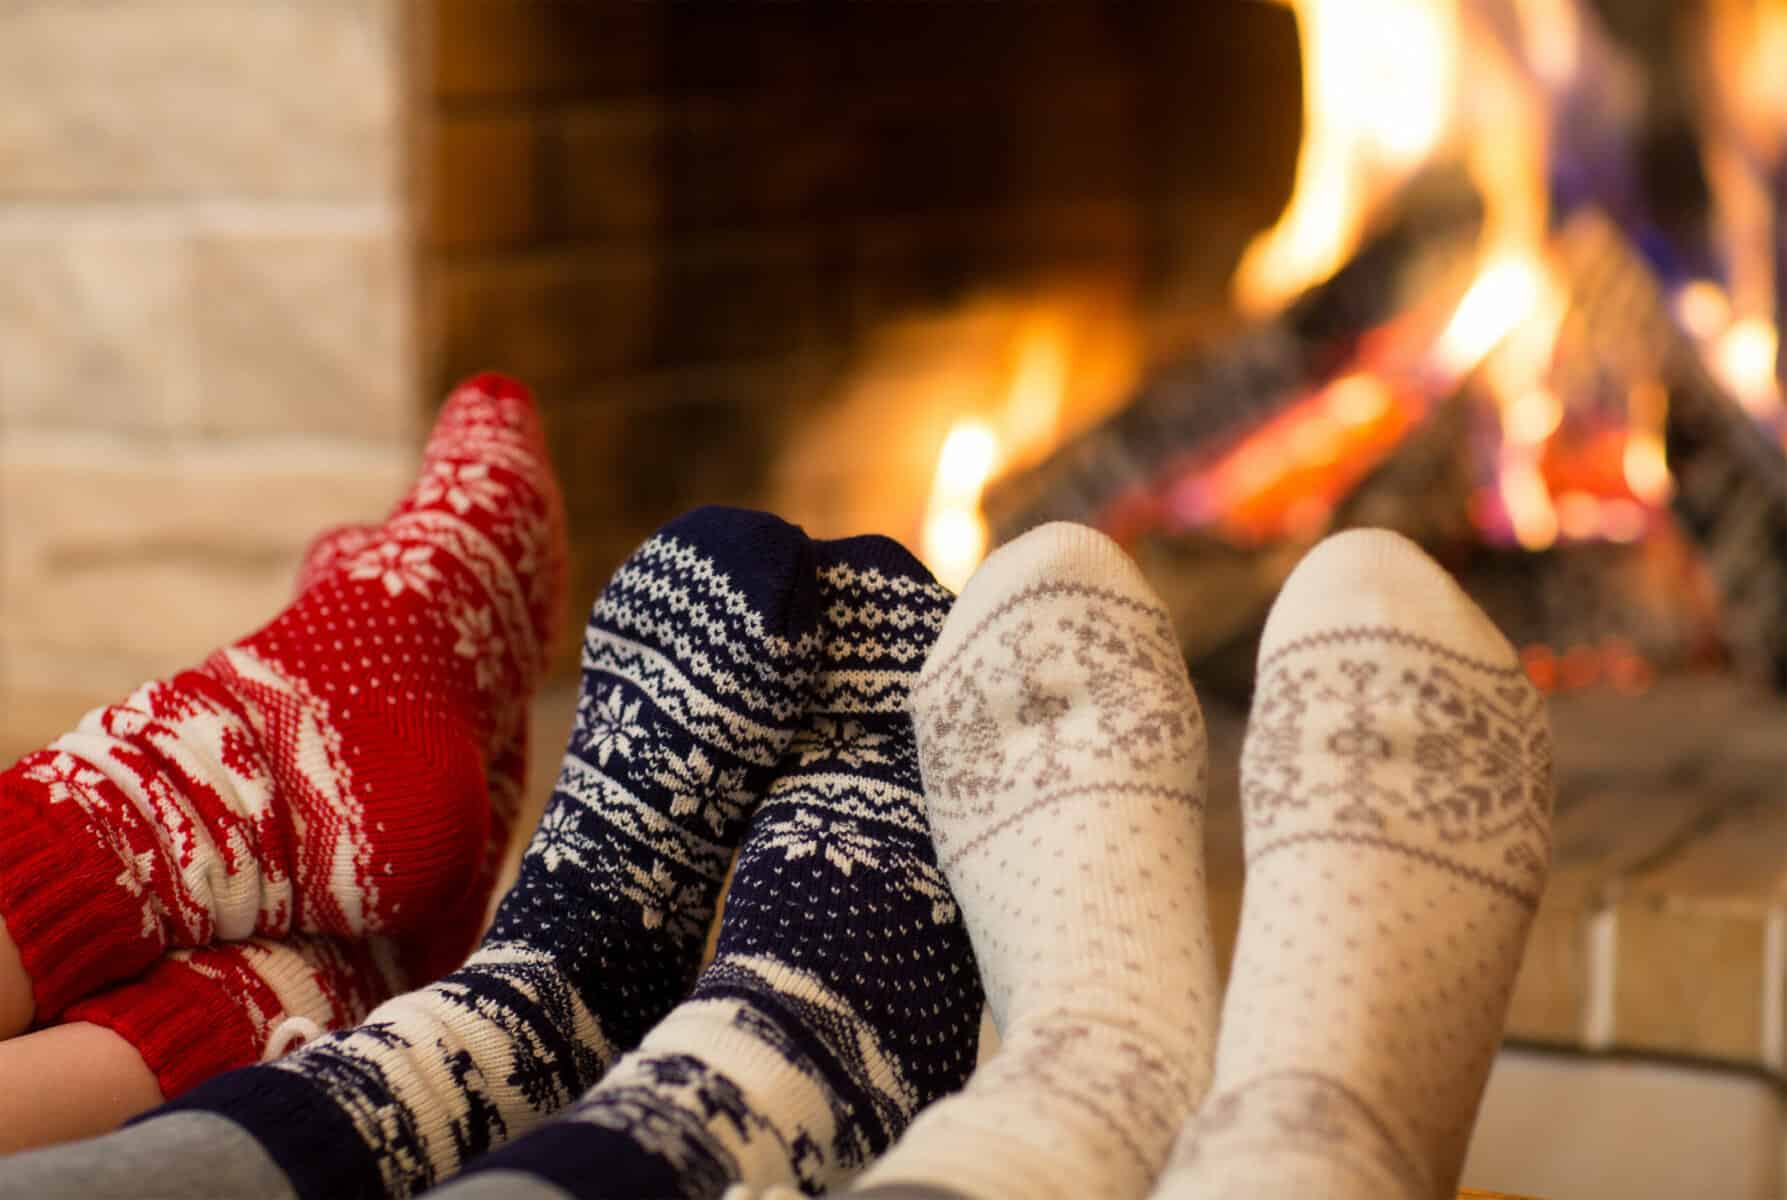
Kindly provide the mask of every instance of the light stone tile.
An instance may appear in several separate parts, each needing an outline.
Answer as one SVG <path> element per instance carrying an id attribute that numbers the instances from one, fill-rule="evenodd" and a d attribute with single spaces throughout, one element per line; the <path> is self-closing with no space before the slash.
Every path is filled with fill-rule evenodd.
<path id="1" fill-rule="evenodd" d="M 15 0 L 0 8 L 0 199 L 277 198 L 299 200 L 362 200 L 395 196 L 400 180 L 402 67 L 400 0 Z"/>
<path id="2" fill-rule="evenodd" d="M 330 524 L 379 519 L 414 474 L 414 458 L 406 451 L 379 453 L 322 447 L 303 453 L 187 446 L 149 454 L 91 439 L 10 438 L 0 447 L 0 652 L 8 665 L 8 686 L 20 694 L 51 689 L 91 694 L 93 703 L 114 698 L 115 689 L 189 665 L 221 643 L 254 630 L 288 602 L 296 562 L 312 537 Z"/>
<path id="3" fill-rule="evenodd" d="M 169 428 L 190 412 L 192 385 L 189 310 L 183 245 L 169 230 L 152 227 L 85 223 L 58 231 L 0 237 L 0 422 L 13 427 L 149 430 Z"/>
<path id="4" fill-rule="evenodd" d="M 1658 897 L 1635 897 L 1619 905 L 1614 1040 L 1621 1047 L 1727 1060 L 1753 1066 L 1762 1065 L 1765 924 L 1756 916 L 1725 911 L 1706 911 Z"/>
<path id="5" fill-rule="evenodd" d="M 408 439 L 417 433 L 421 415 L 412 381 L 405 254 L 396 233 L 337 234 L 209 233 L 195 236 L 190 253 L 200 421 L 206 431 L 263 434 L 294 432 L 388 440 Z"/>

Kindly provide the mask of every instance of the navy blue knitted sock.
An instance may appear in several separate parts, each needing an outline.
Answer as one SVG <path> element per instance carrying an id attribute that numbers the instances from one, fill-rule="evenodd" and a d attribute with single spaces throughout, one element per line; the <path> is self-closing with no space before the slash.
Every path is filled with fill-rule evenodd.
<path id="1" fill-rule="evenodd" d="M 304 1197 L 409 1195 L 453 1175 L 473 1157 L 518 1135 L 582 1094 L 682 998 L 693 981 L 729 859 L 806 712 L 819 652 L 815 545 L 796 528 L 765 514 L 704 508 L 664 527 L 620 568 L 597 603 L 587 629 L 579 710 L 557 788 L 490 932 L 468 964 L 439 983 L 387 1003 L 359 1029 L 322 1038 L 281 1061 L 220 1077 L 146 1119 L 177 1111 L 218 1113 L 250 1132 Z"/>
<path id="2" fill-rule="evenodd" d="M 951 599 L 905 551 L 884 538 L 819 544 L 825 659 L 810 713 L 747 832 L 722 920 L 717 955 L 686 1000 L 584 1099 L 548 1126 L 477 1163 L 460 1189 L 478 1195 L 485 1179 L 515 1187 L 517 1171 L 578 1197 L 717 1198 L 732 1183 L 792 1185 L 811 1192 L 838 1185 L 890 1145 L 923 1106 L 962 1085 L 975 1061 L 982 989 L 966 933 L 936 859 L 928 829 L 907 698 Z"/>

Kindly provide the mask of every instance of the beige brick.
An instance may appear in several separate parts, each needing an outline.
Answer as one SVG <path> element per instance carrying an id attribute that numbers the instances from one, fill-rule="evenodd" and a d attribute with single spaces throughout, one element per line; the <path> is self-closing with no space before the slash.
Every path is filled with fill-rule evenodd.
<path id="1" fill-rule="evenodd" d="M 182 247 L 168 231 L 145 228 L 84 226 L 0 234 L 0 423 L 15 426 L 141 430 L 167 427 L 189 413 L 192 394 L 187 294 Z"/>
<path id="2" fill-rule="evenodd" d="M 536 380 L 612 374 L 627 370 L 761 357 L 815 345 L 827 335 L 832 298 L 825 292 L 816 249 L 804 239 L 745 239 L 654 254 L 636 245 L 575 253 L 548 251 L 492 262 L 450 263 L 433 280 L 448 373 L 457 374 L 492 366 Z"/>
<path id="3" fill-rule="evenodd" d="M 0 4 L 0 198 L 133 197 L 279 198 L 309 200 L 361 200 L 394 196 L 399 182 L 401 66 L 398 0 L 59 0 Z"/>
<path id="4" fill-rule="evenodd" d="M 1763 1017 L 1766 923 L 1759 916 L 1707 910 L 1646 896 L 1623 903 L 1619 908 L 1614 1037 L 1619 1046 L 1692 1056 L 1726 1059 L 1754 1066 L 1763 1063 Z"/>
<path id="5" fill-rule="evenodd" d="M 394 234 L 207 235 L 195 239 L 190 256 L 201 420 L 206 430 L 259 433 L 298 432 L 386 439 L 406 438 L 419 424 L 407 323 L 409 293 L 403 253 Z"/>
<path id="6" fill-rule="evenodd" d="M 295 564 L 311 537 L 330 524 L 379 518 L 415 471 L 411 453 L 318 448 L 306 453 L 198 447 L 146 452 L 89 438 L 11 438 L 0 444 L 0 657 L 7 665 L 9 688 L 20 694 L 81 681 L 78 691 L 112 690 L 189 664 L 221 642 L 250 632 L 288 602 Z"/>

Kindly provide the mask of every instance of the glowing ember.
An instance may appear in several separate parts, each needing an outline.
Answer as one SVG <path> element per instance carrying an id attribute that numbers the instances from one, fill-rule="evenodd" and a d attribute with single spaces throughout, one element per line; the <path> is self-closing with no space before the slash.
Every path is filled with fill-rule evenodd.
<path id="1" fill-rule="evenodd" d="M 1774 326 L 1763 318 L 1751 317 L 1736 322 L 1716 340 L 1712 362 L 1721 380 L 1751 413 L 1760 417 L 1769 416 L 1778 410 L 1781 403 L 1776 381 L 1775 366 L 1778 349 L 1778 336 Z"/>

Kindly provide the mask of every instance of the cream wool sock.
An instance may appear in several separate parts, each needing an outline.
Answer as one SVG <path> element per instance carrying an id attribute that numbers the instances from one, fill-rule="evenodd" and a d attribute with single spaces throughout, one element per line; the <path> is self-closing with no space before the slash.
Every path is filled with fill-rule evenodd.
<path id="1" fill-rule="evenodd" d="M 1509 645 L 1448 575 L 1403 537 L 1370 529 L 1334 536 L 1311 552 L 1288 581 L 1267 622 L 1241 772 L 1247 871 L 1240 935 L 1223 1014 L 1213 1091 L 1176 1146 L 1171 1169 L 1155 1195 L 1164 1198 L 1313 1197 L 1452 1197 L 1549 861 L 1552 790 L 1548 714 Z"/>
<path id="2" fill-rule="evenodd" d="M 1217 991 L 1206 910 L 1202 831 L 1206 762 L 1203 721 L 1166 613 L 1129 558 L 1105 536 L 1080 526 L 1052 523 L 995 552 L 966 585 L 912 697 L 930 818 L 941 863 L 965 916 L 1003 1046 L 959 1094 L 932 1107 L 861 1183 L 865 1193 L 886 1197 L 1144 1197 L 1166 1162 L 1173 1138 L 1208 1084 Z"/>

